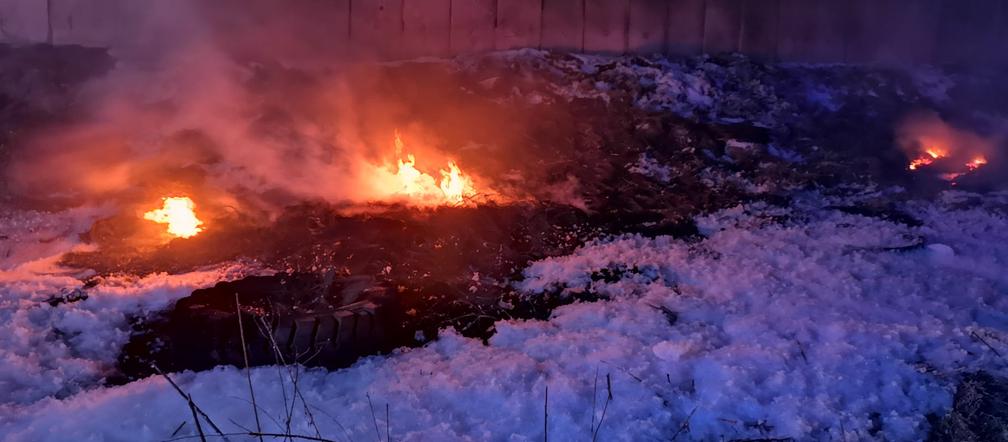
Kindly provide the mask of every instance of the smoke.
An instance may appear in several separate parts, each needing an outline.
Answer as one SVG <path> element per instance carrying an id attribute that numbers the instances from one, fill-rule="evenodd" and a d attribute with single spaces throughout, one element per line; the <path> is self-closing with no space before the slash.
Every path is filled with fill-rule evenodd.
<path id="1" fill-rule="evenodd" d="M 983 132 L 967 129 L 960 125 L 954 125 L 943 119 L 934 111 L 912 113 L 898 125 L 896 132 L 897 143 L 908 159 L 908 168 L 913 171 L 927 170 L 947 180 L 952 181 L 968 173 L 982 171 L 986 180 L 996 180 L 999 175 L 1004 175 L 1004 162 L 1002 149 L 1005 132 L 1004 127 L 995 127 Z"/>
<path id="2" fill-rule="evenodd" d="M 417 154 L 420 161 L 443 162 L 447 155 L 434 148 L 438 140 L 408 122 L 409 111 L 384 87 L 373 66 L 342 64 L 337 46 L 345 45 L 345 37 L 325 34 L 327 20 L 334 19 L 327 2 L 278 2 L 233 0 L 217 2 L 181 1 L 152 3 L 164 11 L 146 12 L 142 36 L 118 48 L 116 55 L 123 60 L 110 74 L 89 83 L 80 93 L 73 121 L 47 126 L 20 145 L 6 174 L 13 191 L 22 195 L 76 202 L 111 201 L 140 206 L 173 194 L 191 194 L 204 209 L 268 210 L 298 200 L 321 200 L 333 203 L 358 203 L 391 198 L 388 182 L 394 162 L 394 129 L 402 129 L 410 152 Z"/>
<path id="3" fill-rule="evenodd" d="M 1001 138 L 997 135 L 982 135 L 976 132 L 955 127 L 941 118 L 937 113 L 930 111 L 911 114 L 902 121 L 897 131 L 897 139 L 902 150 L 910 156 L 915 156 L 930 148 L 948 151 L 950 156 L 994 155 Z"/>

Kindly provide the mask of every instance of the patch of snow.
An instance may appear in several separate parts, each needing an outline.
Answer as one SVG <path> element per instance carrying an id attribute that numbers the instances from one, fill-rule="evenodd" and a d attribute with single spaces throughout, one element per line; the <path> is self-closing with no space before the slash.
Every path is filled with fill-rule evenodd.
<path id="1" fill-rule="evenodd" d="M 970 335 L 980 335 L 998 350 L 1008 352 L 1008 300 L 1005 296 L 1008 238 L 1003 211 L 979 205 L 968 209 L 940 201 L 907 203 L 904 209 L 924 223 L 919 228 L 828 209 L 835 201 L 806 194 L 788 208 L 753 202 L 696 219 L 706 239 L 693 243 L 666 237 L 622 236 L 594 241 L 568 256 L 544 259 L 529 266 L 518 288 L 527 294 L 593 292 L 607 299 L 558 307 L 547 321 L 500 320 L 488 345 L 447 332 L 424 347 L 366 359 L 343 371 L 310 370 L 300 375 L 299 386 L 323 435 L 338 440 L 385 439 L 385 404 L 393 440 L 543 440 L 543 405 L 549 387 L 549 433 L 558 440 L 589 439 L 594 425 L 604 440 L 663 439 L 688 426 L 684 439 L 795 437 L 804 440 L 917 440 L 927 435 L 927 414 L 944 412 L 950 405 L 957 372 L 980 369 L 1004 373 L 1004 361 Z M 97 440 L 165 439 L 190 415 L 184 401 L 162 379 L 152 378 L 120 387 L 91 389 L 67 398 L 5 406 L 0 429 L 9 440 L 62 440 L 69 434 Z M 172 375 L 227 432 L 254 427 L 243 372 L 230 367 Z M 31 317 L 77 330 L 109 330 L 102 322 L 114 310 L 139 308 L 109 293 L 70 315 L 39 314 L 41 307 L 13 306 L 28 335 L 38 330 Z M 280 368 L 264 367 L 251 370 L 266 431 L 275 431 L 291 385 Z M 907 236 L 921 236 L 931 246 L 911 252 L 887 249 Z M 300 405 L 295 408 L 294 433 L 314 434 Z M 171 293 L 171 282 L 157 278 L 146 285 Z M 79 351 L 107 354 L 104 346 L 82 345 Z M 619 279 L 592 277 L 603 268 Z M 152 295 L 152 302 L 166 302 L 170 295 Z M 877 434 L 872 431 L 875 414 L 882 427 Z M 179 434 L 194 435 L 190 422 Z M 114 341 L 114 332 L 97 333 Z M 611 387 L 612 399 L 601 415 Z M 107 304 L 107 314 L 93 304 Z"/>
<path id="2" fill-rule="evenodd" d="M 667 183 L 671 181 L 672 175 L 672 170 L 670 167 L 663 165 L 656 160 L 645 153 L 639 156 L 637 161 L 627 167 L 629 172 L 638 174 L 653 178 L 661 182 Z"/>

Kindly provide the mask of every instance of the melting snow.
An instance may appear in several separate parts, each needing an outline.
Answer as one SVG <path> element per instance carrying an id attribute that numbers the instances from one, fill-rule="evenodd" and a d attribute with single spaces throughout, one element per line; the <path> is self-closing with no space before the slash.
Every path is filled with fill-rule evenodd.
<path id="1" fill-rule="evenodd" d="M 973 336 L 980 336 L 997 351 L 1008 355 L 1008 273 L 1008 232 L 1004 228 L 1008 196 L 957 194 L 932 202 L 905 203 L 903 209 L 923 222 L 919 228 L 829 209 L 842 201 L 815 195 L 800 196 L 787 208 L 755 202 L 697 219 L 706 239 L 690 242 L 664 237 L 622 236 L 596 241 L 567 256 L 547 259 L 528 266 L 518 288 L 529 294 L 591 292 L 607 299 L 559 307 L 548 321 L 500 321 L 488 345 L 449 332 L 425 347 L 367 359 L 340 371 L 310 370 L 300 375 L 299 386 L 323 435 L 338 440 L 385 439 L 385 404 L 393 440 L 542 440 L 544 394 L 549 387 L 549 433 L 554 440 L 586 440 L 595 426 L 602 440 L 664 439 L 678 433 L 682 439 L 782 437 L 843 440 L 915 440 L 927 434 L 927 414 L 942 414 L 950 405 L 957 373 L 979 369 L 1003 373 L 1005 361 Z M 69 397 L 36 399 L 61 394 L 100 372 L 93 364 L 109 364 L 123 338 L 123 314 L 161 307 L 211 275 L 156 276 L 105 289 L 81 303 L 51 307 L 37 303 L 38 292 L 57 283 L 35 280 L 6 286 L 3 313 L 3 411 L 0 428 L 9 440 L 64 440 L 70 433 L 83 440 L 165 440 L 190 414 L 184 402 L 162 379 L 152 378 L 115 388 L 93 387 Z M 226 432 L 254 427 L 243 373 L 235 368 L 173 375 Z M 275 366 L 252 370 L 265 429 L 274 432 L 292 386 Z M 300 404 L 295 408 L 293 428 L 296 433 L 313 434 Z M 49 339 L 57 328 L 70 338 Z M 194 435 L 190 422 L 178 435 Z M 612 401 L 605 407 L 611 383 Z"/>

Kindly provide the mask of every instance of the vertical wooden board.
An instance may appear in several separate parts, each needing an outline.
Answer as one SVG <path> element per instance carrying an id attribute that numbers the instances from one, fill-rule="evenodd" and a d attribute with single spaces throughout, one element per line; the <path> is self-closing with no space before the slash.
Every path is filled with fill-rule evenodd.
<path id="1" fill-rule="evenodd" d="M 739 38 L 741 29 L 742 7 L 743 0 L 707 0 L 704 22 L 703 52 L 710 53 L 735 52 L 739 50 Z"/>
<path id="2" fill-rule="evenodd" d="M 941 19 L 938 30 L 937 58 L 939 62 L 963 65 L 980 65 L 1000 58 L 999 54 L 1004 52 L 1004 41 L 1000 40 L 1001 32 L 1001 2 L 997 0 L 980 0 L 964 1 L 942 0 L 941 9 Z"/>
<path id="3" fill-rule="evenodd" d="M 934 48 L 937 42 L 937 34 L 939 14 L 939 4 L 937 0 L 852 0 L 848 43 L 846 61 L 858 63 L 872 63 L 899 64 L 931 62 L 934 58 Z"/>
<path id="4" fill-rule="evenodd" d="M 666 46 L 670 54 L 689 55 L 701 53 L 703 49 L 705 12 L 706 4 L 705 0 L 670 0 L 667 31 L 668 40 Z"/>
<path id="5" fill-rule="evenodd" d="M 655 53 L 664 52 L 666 48 L 666 27 L 668 23 L 669 5 L 669 0 L 631 0 L 629 10 L 629 20 L 628 51 L 636 53 Z"/>
<path id="6" fill-rule="evenodd" d="M 350 32 L 351 52 L 360 57 L 387 59 L 401 57 L 405 51 L 401 48 L 403 24 L 402 0 L 351 0 L 350 7 Z"/>
<path id="7" fill-rule="evenodd" d="M 620 54 L 626 51 L 629 16 L 629 0 L 590 1 L 586 0 L 585 5 L 584 42 L 584 51 L 614 54 Z"/>
<path id="8" fill-rule="evenodd" d="M 543 0 L 542 21 L 542 31 L 541 48 L 548 49 L 570 51 L 583 51 L 584 25 L 584 12 L 585 0 Z"/>
<path id="9" fill-rule="evenodd" d="M 847 1 L 837 2 L 830 0 L 780 0 L 778 56 L 781 60 L 811 62 L 842 62 L 845 58 L 845 40 L 847 19 L 850 6 Z"/>
<path id="10" fill-rule="evenodd" d="M 456 53 L 468 53 L 485 51 L 494 49 L 494 31 L 496 16 L 496 0 L 452 0 L 451 9 L 451 52 Z"/>
<path id="11" fill-rule="evenodd" d="M 350 0 L 296 0 L 288 3 L 299 6 L 295 14 L 290 15 L 283 25 L 283 29 L 294 29 L 292 41 L 294 46 L 301 45 L 305 47 L 304 53 L 305 57 L 320 57 L 325 58 L 345 55 L 350 48 L 349 33 L 349 26 Z M 298 31 L 299 27 L 304 30 Z"/>
<path id="12" fill-rule="evenodd" d="M 405 0 L 403 4 L 403 47 L 406 57 L 429 56 L 441 56 L 449 53 L 451 37 L 450 32 L 451 0 Z"/>
<path id="13" fill-rule="evenodd" d="M 292 63 L 310 64 L 341 56 L 349 49 L 349 16 L 350 0 L 286 0 L 283 7 L 277 7 L 275 0 L 216 0 L 212 2 L 197 2 L 197 12 L 207 19 L 212 31 L 217 32 L 219 43 L 235 46 L 245 46 L 240 49 L 252 54 L 267 54 L 272 58 Z M 150 2 L 171 3 L 158 0 L 145 0 Z"/>
<path id="14" fill-rule="evenodd" d="M 535 48 L 540 47 L 542 0 L 497 0 L 497 20 L 495 32 L 495 49 L 499 50 L 530 47 Z"/>
<path id="15" fill-rule="evenodd" d="M 1008 40 L 1008 0 L 1002 0 L 1001 5 L 1001 13 L 996 27 L 999 31 L 995 37 L 996 41 L 1004 42 Z M 1008 67 L 1008 50 L 1003 50 L 1003 49 L 996 52 L 994 61 L 1002 68 Z"/>
<path id="16" fill-rule="evenodd" d="M 49 36 L 49 24 L 46 0 L 0 0 L 0 41 L 14 43 L 31 43 L 46 42 Z"/>
<path id="17" fill-rule="evenodd" d="M 741 34 L 739 41 L 739 51 L 749 56 L 764 60 L 774 60 L 777 55 L 776 51 L 778 34 L 779 0 L 744 0 L 742 14 Z"/>

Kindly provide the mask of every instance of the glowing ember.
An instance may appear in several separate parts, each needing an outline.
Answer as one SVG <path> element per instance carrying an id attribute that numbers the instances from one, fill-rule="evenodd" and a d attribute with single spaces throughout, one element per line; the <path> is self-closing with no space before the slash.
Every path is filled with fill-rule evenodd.
<path id="1" fill-rule="evenodd" d="M 912 160 L 909 166 L 909 170 L 916 170 L 918 167 L 928 165 L 933 163 L 936 159 L 944 157 L 947 155 L 944 151 L 933 148 L 930 148 L 925 151 L 926 155 L 922 155 L 916 159 Z"/>
<path id="2" fill-rule="evenodd" d="M 465 175 L 454 161 L 448 161 L 448 170 L 440 169 L 441 178 L 440 182 L 436 182 L 433 176 L 420 171 L 416 167 L 416 157 L 412 154 L 406 154 L 406 161 L 402 159 L 405 146 L 397 130 L 395 136 L 396 155 L 398 155 L 396 176 L 401 187 L 397 193 L 407 195 L 415 199 L 438 204 L 446 203 L 453 205 L 463 205 L 467 198 L 475 194 L 473 181 L 469 176 Z"/>
<path id="3" fill-rule="evenodd" d="M 195 205 L 193 201 L 187 197 L 164 197 L 162 208 L 149 211 L 143 214 L 143 219 L 150 220 L 162 224 L 167 224 L 167 232 L 172 235 L 183 238 L 190 238 L 204 230 L 200 226 L 204 223 L 197 218 L 194 211 Z"/>
<path id="4" fill-rule="evenodd" d="M 975 170 L 982 166 L 987 164 L 986 158 L 982 157 L 977 157 L 972 160 L 965 165 L 971 171 Z"/>

